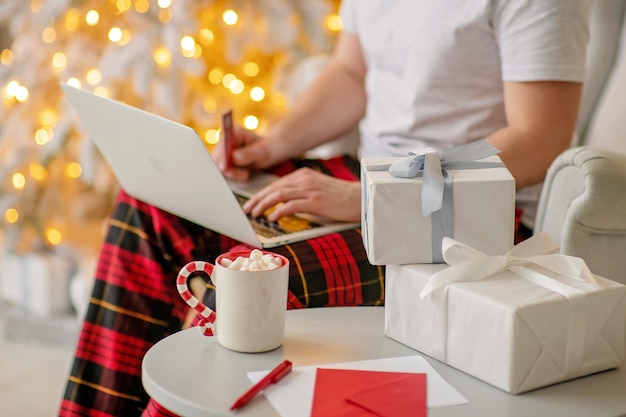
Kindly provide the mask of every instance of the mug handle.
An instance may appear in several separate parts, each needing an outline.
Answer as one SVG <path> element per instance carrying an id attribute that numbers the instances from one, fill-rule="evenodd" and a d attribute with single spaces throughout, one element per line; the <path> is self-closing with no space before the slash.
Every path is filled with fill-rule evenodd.
<path id="1" fill-rule="evenodd" d="M 182 268 L 177 276 L 176 283 L 177 289 L 182 298 L 187 304 L 198 312 L 202 317 L 198 323 L 198 327 L 203 335 L 208 336 L 212 336 L 216 334 L 215 322 L 216 318 L 216 313 L 195 297 L 189 289 L 187 282 L 188 276 L 192 273 L 198 271 L 204 272 L 215 285 L 215 283 L 211 275 L 215 266 L 209 262 L 201 261 L 191 261 Z"/>

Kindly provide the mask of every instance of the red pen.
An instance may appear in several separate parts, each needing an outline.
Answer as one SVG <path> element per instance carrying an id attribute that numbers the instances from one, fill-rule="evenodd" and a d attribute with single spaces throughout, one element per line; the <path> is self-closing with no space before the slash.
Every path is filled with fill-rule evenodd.
<path id="1" fill-rule="evenodd" d="M 222 134 L 221 141 L 223 142 L 225 158 L 226 158 L 226 170 L 230 170 L 233 166 L 232 155 L 234 148 L 234 134 L 233 127 L 232 110 L 230 110 L 222 115 Z"/>
<path id="2" fill-rule="evenodd" d="M 285 360 L 272 370 L 264 377 L 259 382 L 254 385 L 240 397 L 238 398 L 230 408 L 230 410 L 239 409 L 245 405 L 259 393 L 269 386 L 278 382 L 291 372 L 292 368 L 292 362 Z"/>

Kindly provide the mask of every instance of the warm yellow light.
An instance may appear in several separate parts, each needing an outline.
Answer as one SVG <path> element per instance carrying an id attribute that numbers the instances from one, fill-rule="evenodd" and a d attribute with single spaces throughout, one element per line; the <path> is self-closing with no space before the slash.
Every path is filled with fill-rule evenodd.
<path id="1" fill-rule="evenodd" d="M 93 86 L 100 84 L 102 80 L 102 75 L 101 73 L 98 69 L 94 68 L 87 71 L 86 78 L 87 83 Z"/>
<path id="2" fill-rule="evenodd" d="M 12 208 L 8 208 L 5 212 L 4 216 L 7 222 L 11 224 L 16 223 L 19 219 L 19 213 L 16 209 Z"/>
<path id="3" fill-rule="evenodd" d="M 54 70 L 59 71 L 63 70 L 66 67 L 67 63 L 67 59 L 64 53 L 62 52 L 57 52 L 53 54 L 52 61 L 52 65 Z"/>
<path id="4" fill-rule="evenodd" d="M 232 82 L 238 78 L 234 75 L 235 74 L 229 73 L 223 75 L 221 82 L 224 87 L 229 88 L 229 86 L 231 83 Z"/>
<path id="5" fill-rule="evenodd" d="M 198 44 L 197 43 L 192 53 L 189 57 L 190 58 L 198 59 L 199 58 L 202 56 L 203 48 Z"/>
<path id="6" fill-rule="evenodd" d="M 132 35 L 130 31 L 128 30 L 122 30 L 122 33 L 120 41 L 117 43 L 120 45 L 124 45 L 128 44 L 131 40 L 132 39 Z"/>
<path id="7" fill-rule="evenodd" d="M 193 37 L 188 35 L 182 37 L 180 43 L 180 45 L 183 50 L 187 50 L 190 51 L 194 49 L 196 43 Z"/>
<path id="8" fill-rule="evenodd" d="M 42 181 L 46 179 L 47 175 L 47 171 L 44 167 L 39 164 L 35 163 L 31 163 L 29 166 L 29 172 L 31 177 L 37 181 Z"/>
<path id="9" fill-rule="evenodd" d="M 160 8 L 164 9 L 169 8 L 172 4 L 172 0 L 158 0 L 157 3 Z"/>
<path id="10" fill-rule="evenodd" d="M 67 11 L 65 18 L 65 26 L 68 31 L 73 31 L 77 29 L 79 24 L 80 18 L 80 13 L 78 9 L 72 8 Z"/>
<path id="11" fill-rule="evenodd" d="M 259 121 L 257 117 L 252 115 L 249 115 L 244 118 L 243 125 L 249 130 L 253 130 L 257 129 L 259 125 Z"/>
<path id="12" fill-rule="evenodd" d="M 40 123 L 44 126 L 52 126 L 56 124 L 58 119 L 58 114 L 55 110 L 51 109 L 46 109 L 41 112 L 40 117 L 40 119 L 39 117 Z"/>
<path id="13" fill-rule="evenodd" d="M 232 93 L 237 95 L 242 93 L 245 87 L 243 81 L 239 79 L 235 79 L 228 84 L 228 87 L 231 92 Z"/>
<path id="14" fill-rule="evenodd" d="M 258 102 L 263 100 L 265 96 L 265 92 L 263 88 L 259 87 L 253 87 L 250 92 L 250 97 L 253 101 Z"/>
<path id="15" fill-rule="evenodd" d="M 49 44 L 53 42 L 56 38 L 56 32 L 54 28 L 50 27 L 46 27 L 42 32 L 42 41 Z"/>
<path id="16" fill-rule="evenodd" d="M 43 2 L 40 0 L 32 0 L 30 4 L 30 9 L 33 14 L 39 13 L 41 10 L 43 6 Z"/>
<path id="17" fill-rule="evenodd" d="M 202 52 L 202 48 L 196 43 L 194 38 L 190 36 L 185 36 L 181 39 L 180 44 L 182 51 L 183 56 L 190 58 L 199 58 Z"/>
<path id="18" fill-rule="evenodd" d="M 135 10 L 139 13 L 143 14 L 148 12 L 150 8 L 150 4 L 148 0 L 137 0 L 135 4 Z"/>
<path id="19" fill-rule="evenodd" d="M 19 172 L 13 174 L 12 179 L 12 184 L 14 188 L 19 190 L 24 188 L 26 183 L 26 179 L 23 173 Z"/>
<path id="20" fill-rule="evenodd" d="M 212 31 L 208 29 L 204 28 L 206 29 L 201 29 L 199 32 L 200 37 L 206 42 L 210 44 L 211 43 L 214 41 L 214 35 Z"/>
<path id="21" fill-rule="evenodd" d="M 35 142 L 39 145 L 44 145 L 50 142 L 54 136 L 53 131 L 52 129 L 48 127 L 38 129 L 35 133 Z"/>
<path id="22" fill-rule="evenodd" d="M 61 233 L 58 229 L 51 227 L 47 229 L 46 228 L 45 234 L 46 238 L 50 244 L 56 245 L 60 244 L 62 240 L 62 235 Z"/>
<path id="23" fill-rule="evenodd" d="M 243 71 L 246 76 L 253 77 L 257 76 L 259 72 L 259 67 L 257 63 L 249 61 L 249 62 L 244 63 L 243 67 Z"/>
<path id="24" fill-rule="evenodd" d="M 220 134 L 220 130 L 218 129 L 208 129 L 205 133 L 204 138 L 205 142 L 211 145 L 218 143 Z"/>
<path id="25" fill-rule="evenodd" d="M 116 8 L 118 9 L 119 13 L 123 13 L 130 9 L 131 8 L 131 4 L 130 0 L 116 0 Z"/>
<path id="26" fill-rule="evenodd" d="M 342 22 L 340 16 L 336 14 L 332 14 L 327 17 L 326 22 L 326 27 L 330 30 L 336 32 L 337 32 L 341 31 L 342 27 Z"/>
<path id="27" fill-rule="evenodd" d="M 217 67 L 210 70 L 208 75 L 208 79 L 210 83 L 214 85 L 218 85 L 221 83 L 224 76 L 223 70 Z"/>
<path id="28" fill-rule="evenodd" d="M 74 77 L 71 77 L 65 82 L 69 85 L 77 88 L 81 88 L 82 86 L 82 84 L 80 80 Z"/>
<path id="29" fill-rule="evenodd" d="M 224 12 L 222 16 L 224 22 L 228 25 L 234 25 L 238 22 L 238 17 L 237 13 L 233 10 L 230 9 L 225 11 Z"/>
<path id="30" fill-rule="evenodd" d="M 119 42 L 122 38 L 123 32 L 122 34 L 122 30 L 118 27 L 113 27 L 109 30 L 108 35 L 108 37 L 110 41 L 115 43 Z"/>
<path id="31" fill-rule="evenodd" d="M 0 64 L 7 66 L 11 64 L 13 61 L 14 57 L 13 52 L 9 49 L 5 49 L 0 52 Z"/>
<path id="32" fill-rule="evenodd" d="M 10 98 L 14 98 L 17 96 L 20 86 L 19 82 L 18 82 L 14 80 L 8 82 L 5 88 L 5 93 L 6 97 Z"/>
<path id="33" fill-rule="evenodd" d="M 163 9 L 159 11 L 158 16 L 159 20 L 163 23 L 168 23 L 172 18 L 172 14 L 170 10 L 168 9 Z"/>
<path id="34" fill-rule="evenodd" d="M 104 97 L 108 97 L 109 95 L 108 90 L 103 86 L 99 86 L 94 89 L 94 93 L 97 95 Z"/>
<path id="35" fill-rule="evenodd" d="M 28 101 L 29 93 L 28 89 L 24 86 L 19 86 L 18 89 L 17 93 L 15 97 L 18 102 L 24 102 Z"/>
<path id="36" fill-rule="evenodd" d="M 161 67 L 166 67 L 170 64 L 171 60 L 171 56 L 170 51 L 163 47 L 156 49 L 153 55 L 153 58 L 156 63 Z"/>
<path id="37" fill-rule="evenodd" d="M 79 163 L 75 162 L 72 162 L 67 165 L 65 170 L 66 174 L 69 178 L 75 179 L 79 178 L 82 174 L 82 167 Z"/>
<path id="38" fill-rule="evenodd" d="M 29 92 L 27 88 L 23 86 L 18 82 L 13 80 L 6 84 L 5 91 L 5 96 L 9 99 L 15 99 L 20 102 L 25 102 L 29 96 Z"/>
<path id="39" fill-rule="evenodd" d="M 90 26 L 94 26 L 98 24 L 100 17 L 98 11 L 94 10 L 89 10 L 86 15 L 85 19 L 86 23 Z"/>

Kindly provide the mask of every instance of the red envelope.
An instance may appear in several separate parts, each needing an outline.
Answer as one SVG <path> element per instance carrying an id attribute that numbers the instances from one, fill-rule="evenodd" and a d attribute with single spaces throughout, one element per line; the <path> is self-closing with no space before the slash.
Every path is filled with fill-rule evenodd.
<path id="1" fill-rule="evenodd" d="M 426 385 L 426 374 L 353 370 L 317 368 L 311 417 L 422 417 L 427 415 Z"/>

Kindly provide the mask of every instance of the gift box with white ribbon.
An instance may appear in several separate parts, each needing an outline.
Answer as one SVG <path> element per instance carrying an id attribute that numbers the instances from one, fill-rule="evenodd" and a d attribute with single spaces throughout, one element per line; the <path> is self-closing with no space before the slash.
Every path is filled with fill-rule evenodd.
<path id="1" fill-rule="evenodd" d="M 369 262 L 376 265 L 422 263 L 442 263 L 441 242 L 443 237 L 450 237 L 464 242 L 488 254 L 499 254 L 513 247 L 515 214 L 515 183 L 513 177 L 497 155 L 498 151 L 485 140 L 445 150 L 440 155 L 433 150 L 403 158 L 363 158 L 361 162 L 362 176 L 362 235 Z"/>
<path id="2" fill-rule="evenodd" d="M 626 286 L 591 273 L 582 259 L 558 254 L 558 246 L 547 234 L 543 233 L 521 243 L 503 255 L 489 256 L 450 238 L 443 239 L 443 255 L 448 265 L 391 265 L 386 270 L 385 334 L 391 338 L 512 394 L 517 394 L 552 384 L 621 366 L 624 362 L 624 343 L 626 315 Z"/>

